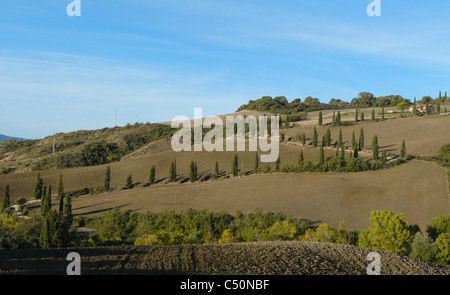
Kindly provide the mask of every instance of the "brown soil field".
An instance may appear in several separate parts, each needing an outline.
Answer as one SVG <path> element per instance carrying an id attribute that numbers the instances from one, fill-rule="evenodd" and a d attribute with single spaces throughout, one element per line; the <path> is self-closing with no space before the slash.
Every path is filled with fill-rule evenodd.
<path id="1" fill-rule="evenodd" d="M 265 211 L 290 213 L 293 217 L 307 219 L 315 223 L 328 223 L 337 227 L 341 221 L 345 222 L 347 229 L 363 229 L 368 227 L 371 212 L 375 210 L 388 210 L 398 213 L 404 213 L 407 221 L 411 224 L 418 224 L 422 230 L 432 218 L 450 213 L 448 192 L 444 169 L 437 164 L 415 161 L 387 170 L 341 174 L 337 173 L 315 174 L 267 174 L 238 177 L 217 181 L 208 181 L 200 183 L 168 184 L 159 184 L 149 187 L 144 187 L 93 196 L 84 196 L 73 200 L 73 214 L 77 216 L 94 217 L 116 207 L 143 212 L 157 212 L 165 210 L 204 209 L 215 211 L 226 211 L 232 214 L 239 210 L 247 212 L 257 209 Z"/>
<path id="2" fill-rule="evenodd" d="M 155 164 L 157 181 L 163 182 L 168 180 L 170 162 L 176 159 L 177 163 L 177 173 L 181 181 L 189 176 L 189 167 L 191 160 L 197 161 L 199 177 L 213 173 L 216 160 L 218 161 L 220 173 L 224 174 L 230 173 L 232 160 L 235 152 L 173 152 L 169 142 L 163 141 L 144 148 L 132 154 L 125 160 L 119 162 L 111 163 L 111 187 L 120 189 L 125 185 L 127 176 L 132 173 L 134 183 L 138 186 L 144 186 L 148 181 L 151 166 Z M 56 197 L 56 190 L 59 174 L 63 174 L 64 182 L 64 188 L 66 192 L 75 191 L 85 188 L 102 187 L 107 165 L 40 171 L 46 185 L 51 184 L 53 193 Z M 0 175 L 0 192 L 4 192 L 4 188 L 8 183 L 11 187 L 11 194 L 13 199 L 24 198 L 29 199 L 33 197 L 33 191 L 36 180 L 37 172 L 23 172 Z M 255 152 L 236 152 L 239 157 L 239 164 L 240 174 L 245 174 L 253 170 L 255 156 Z M 297 163 L 300 147 L 284 145 L 280 145 L 280 155 L 282 163 Z M 318 159 L 318 149 L 305 149 L 304 154 L 305 159 L 315 163 Z M 326 150 L 324 155 L 329 156 L 334 155 L 336 151 Z M 168 147 L 166 151 L 160 153 L 161 147 Z M 156 148 L 160 151 L 155 153 L 151 150 Z M 268 166 L 274 167 L 274 162 Z"/>
<path id="3" fill-rule="evenodd" d="M 3 250 L 0 259 L 0 274 L 53 275 L 65 275 L 69 262 L 65 259 L 70 252 L 78 252 L 81 257 L 81 275 L 163 274 L 200 275 L 366 275 L 368 266 L 367 255 L 371 250 L 348 245 L 310 242 L 261 242 L 255 243 L 195 245 L 177 246 L 160 246 L 138 247 L 129 246 L 70 249 L 55 249 Z M 381 259 L 381 275 L 450 275 L 450 266 L 438 265 L 386 252 L 379 251 Z"/>
<path id="4" fill-rule="evenodd" d="M 450 134 L 449 130 L 450 122 L 450 115 L 442 115 L 440 116 L 433 116 L 398 118 L 375 122 L 370 121 L 370 116 L 366 117 L 369 121 L 359 122 L 354 125 L 348 126 L 338 126 L 334 127 L 327 125 L 316 127 L 319 140 L 325 133 L 327 128 L 330 128 L 333 142 L 337 140 L 339 135 L 339 129 L 342 129 L 343 139 L 347 147 L 351 145 L 352 132 L 355 131 L 355 135 L 357 140 L 359 139 L 360 129 L 364 128 L 365 148 L 370 151 L 372 140 L 375 134 L 377 135 L 381 151 L 385 150 L 398 155 L 401 147 L 402 140 L 405 140 L 407 153 L 412 155 L 429 156 L 436 155 L 440 147 L 450 142 Z M 313 130 L 314 126 L 307 124 L 301 126 L 292 128 L 286 130 L 286 138 L 291 137 L 294 139 L 299 135 L 304 133 L 309 143 L 313 135 Z M 312 123 L 317 125 L 317 119 Z M 350 121 L 355 121 L 353 116 Z"/>

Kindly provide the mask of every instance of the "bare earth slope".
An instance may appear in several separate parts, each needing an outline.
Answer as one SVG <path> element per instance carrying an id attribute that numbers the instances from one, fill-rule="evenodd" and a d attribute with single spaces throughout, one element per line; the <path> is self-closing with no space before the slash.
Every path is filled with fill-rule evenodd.
<path id="1" fill-rule="evenodd" d="M 370 213 L 375 210 L 389 210 L 399 213 L 404 213 L 407 221 L 412 224 L 418 224 L 423 230 L 433 217 L 449 214 L 449 200 L 444 169 L 435 163 L 419 162 L 412 162 L 388 170 L 341 174 L 337 173 L 315 174 L 275 174 L 253 175 L 241 178 L 232 178 L 227 180 L 196 183 L 157 185 L 150 187 L 77 198 L 73 200 L 73 215 L 92 217 L 116 207 L 144 212 L 149 211 L 156 212 L 168 209 L 183 210 L 190 208 L 218 211 L 224 210 L 232 214 L 239 210 L 246 212 L 258 209 L 265 211 L 290 213 L 294 217 L 307 219 L 320 223 L 325 222 L 337 227 L 342 220 L 349 229 L 365 229 L 369 224 Z"/>
<path id="2" fill-rule="evenodd" d="M 75 249 L 44 250 L 40 249 L 26 250 L 3 250 L 0 259 L 0 274 L 65 274 L 68 263 L 66 259 L 67 254 L 73 251 L 78 252 L 81 257 L 81 269 L 83 275 L 104 274 L 189 274 L 212 275 L 367 275 L 366 269 L 369 263 L 366 259 L 368 254 L 371 250 L 348 245 L 308 242 L 262 242 L 256 243 L 193 245 L 186 246 L 114 247 L 106 247 Z M 381 275 L 450 275 L 450 266 L 438 265 L 386 252 L 379 252 L 381 259 Z"/>

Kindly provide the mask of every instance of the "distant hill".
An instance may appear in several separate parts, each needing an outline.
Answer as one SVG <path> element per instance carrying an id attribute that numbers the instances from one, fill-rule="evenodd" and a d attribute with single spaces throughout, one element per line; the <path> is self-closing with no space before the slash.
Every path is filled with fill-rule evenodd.
<path id="1" fill-rule="evenodd" d="M 10 140 L 15 140 L 17 141 L 24 140 L 26 139 L 20 138 L 12 137 L 1 134 L 0 135 L 0 142 L 2 142 Z"/>
<path id="2" fill-rule="evenodd" d="M 96 130 L 80 130 L 68 133 L 58 133 L 53 136 L 49 136 L 42 139 L 33 140 L 13 141 L 0 140 L 0 158 L 8 156 L 9 161 L 15 161 L 15 164 L 21 163 L 16 169 L 21 169 L 44 170 L 52 168 L 65 168 L 89 166 L 94 166 L 119 161 L 122 157 L 134 152 L 152 142 L 165 138 L 170 138 L 176 130 L 167 125 L 153 124 L 148 123 L 144 124 L 129 124 L 123 127 L 107 128 Z"/>

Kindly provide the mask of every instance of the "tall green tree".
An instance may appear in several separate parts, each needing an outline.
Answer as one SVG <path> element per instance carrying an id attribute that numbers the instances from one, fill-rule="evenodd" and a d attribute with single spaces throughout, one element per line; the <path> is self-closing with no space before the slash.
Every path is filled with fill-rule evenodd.
<path id="1" fill-rule="evenodd" d="M 382 119 L 384 122 L 385 118 L 385 110 L 383 105 L 382 110 Z"/>
<path id="2" fill-rule="evenodd" d="M 298 163 L 299 165 L 303 163 L 304 162 L 304 158 L 303 151 L 302 149 L 299 154 L 298 161 Z"/>
<path id="3" fill-rule="evenodd" d="M 64 200 L 64 190 L 63 177 L 60 173 L 57 187 L 57 191 L 60 202 L 59 203 L 59 212 L 61 213 L 63 212 Z"/>
<path id="4" fill-rule="evenodd" d="M 372 150 L 373 158 L 374 160 L 378 160 L 379 158 L 379 151 L 378 138 L 376 134 L 373 138 L 372 145 Z"/>
<path id="5" fill-rule="evenodd" d="M 404 159 L 406 155 L 406 147 L 405 140 L 403 140 L 402 143 L 400 153 L 401 158 Z"/>
<path id="6" fill-rule="evenodd" d="M 341 146 L 340 159 L 341 163 L 344 163 L 345 161 L 345 147 L 343 143 Z"/>
<path id="7" fill-rule="evenodd" d="M 306 145 L 306 135 L 303 133 L 301 137 L 302 145 Z"/>
<path id="8" fill-rule="evenodd" d="M 190 180 L 191 182 L 195 182 L 197 179 L 197 167 L 196 162 L 192 161 L 191 160 L 190 167 L 190 175 L 189 173 Z"/>
<path id="9" fill-rule="evenodd" d="M 313 147 L 317 147 L 318 145 L 318 136 L 316 128 L 314 127 L 313 133 L 313 137 L 312 144 L 313 142 Z"/>
<path id="10" fill-rule="evenodd" d="M 51 246 L 51 236 L 49 220 L 46 214 L 43 218 L 43 224 L 41 228 L 41 231 L 39 241 L 41 248 L 50 248 Z"/>
<path id="11" fill-rule="evenodd" d="M 175 182 L 176 180 L 176 174 L 177 176 L 176 167 L 176 160 L 174 161 L 172 161 L 169 169 L 169 182 Z"/>
<path id="12" fill-rule="evenodd" d="M 318 120 L 318 125 L 321 126 L 323 121 L 323 118 L 322 111 L 319 111 Z"/>
<path id="13" fill-rule="evenodd" d="M 64 205 L 63 214 L 64 221 L 68 223 L 66 224 L 69 226 L 72 224 L 73 220 L 72 209 L 72 205 L 71 196 L 68 196 Z"/>
<path id="14" fill-rule="evenodd" d="M 332 122 L 332 126 L 336 126 L 336 116 L 335 111 L 333 111 Z"/>
<path id="15" fill-rule="evenodd" d="M 149 183 L 150 185 L 154 184 L 156 179 L 156 169 L 155 165 L 152 165 L 151 170 L 150 168 Z"/>
<path id="16" fill-rule="evenodd" d="M 341 114 L 339 110 L 336 117 L 336 125 L 339 125 L 340 127 L 341 123 Z"/>
<path id="17" fill-rule="evenodd" d="M 326 135 L 325 134 L 326 144 L 325 142 L 326 146 L 331 146 L 332 139 L 331 136 L 331 132 L 329 128 L 327 128 Z"/>
<path id="18" fill-rule="evenodd" d="M 43 183 L 43 179 L 41 177 L 40 172 L 38 172 L 36 180 L 33 195 L 34 193 L 34 198 L 37 200 L 41 198 L 42 197 Z"/>
<path id="19" fill-rule="evenodd" d="M 439 99 L 436 103 L 436 112 L 439 114 L 441 110 L 440 104 L 440 100 Z"/>
<path id="20" fill-rule="evenodd" d="M 352 134 L 352 138 L 351 145 L 353 151 L 356 147 L 356 142 L 355 131 L 353 131 Z"/>
<path id="21" fill-rule="evenodd" d="M 413 109 L 413 115 L 417 115 L 417 107 L 416 98 L 414 98 Z"/>
<path id="22" fill-rule="evenodd" d="M 111 169 L 109 165 L 108 165 L 105 172 L 104 185 L 104 189 L 107 193 L 110 189 L 111 177 Z"/>
<path id="23" fill-rule="evenodd" d="M 359 150 L 363 150 L 364 148 L 365 143 L 364 142 L 364 130 L 362 127 L 360 130 L 359 146 Z"/>
<path id="24" fill-rule="evenodd" d="M 10 187 L 9 185 L 10 184 L 6 185 L 3 197 L 2 204 L 2 211 L 4 211 L 10 207 L 11 205 Z"/>
<path id="25" fill-rule="evenodd" d="M 371 121 L 375 121 L 375 110 L 373 107 L 371 114 Z"/>
<path id="26" fill-rule="evenodd" d="M 47 191 L 46 195 L 42 197 L 41 202 L 41 212 L 42 216 L 45 216 L 51 209 L 51 199 L 52 189 L 50 184 L 48 188 L 46 191 Z"/>
<path id="27" fill-rule="evenodd" d="M 214 174 L 217 178 L 219 175 L 219 168 L 218 161 L 216 161 L 214 170 Z"/>
<path id="28" fill-rule="evenodd" d="M 364 122 L 365 120 L 364 116 L 364 112 L 361 112 L 361 122 Z"/>
<path id="29" fill-rule="evenodd" d="M 358 150 L 357 146 L 354 150 L 353 156 L 354 158 L 358 158 L 359 154 L 358 153 L 359 148 Z"/>
<path id="30" fill-rule="evenodd" d="M 318 162 L 321 167 L 324 163 L 324 143 L 322 142 L 320 149 L 319 156 L 319 160 Z"/>
<path id="31" fill-rule="evenodd" d="M 356 108 L 355 111 L 355 122 L 358 122 L 358 108 Z"/>
<path id="32" fill-rule="evenodd" d="M 238 174 L 239 167 L 238 166 L 238 156 L 236 153 L 233 157 L 231 172 L 231 173 L 233 176 L 237 176 Z"/>
<path id="33" fill-rule="evenodd" d="M 125 187 L 127 189 L 132 189 L 133 187 L 133 181 L 132 174 L 129 174 L 127 177 Z"/>
<path id="34" fill-rule="evenodd" d="M 339 134 L 338 142 L 337 145 L 340 146 L 341 146 L 343 142 L 342 133 L 342 129 L 340 129 Z"/>

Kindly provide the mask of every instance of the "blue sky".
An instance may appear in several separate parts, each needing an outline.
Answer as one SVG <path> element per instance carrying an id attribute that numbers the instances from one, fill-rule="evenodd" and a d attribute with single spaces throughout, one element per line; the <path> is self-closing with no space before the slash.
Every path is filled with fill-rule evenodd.
<path id="1" fill-rule="evenodd" d="M 117 107 L 119 125 L 135 123 L 138 115 L 140 122 L 169 121 L 177 115 L 193 116 L 194 107 L 203 107 L 203 115 L 231 113 L 249 100 L 266 96 L 285 96 L 290 100 L 309 96 L 318 97 L 324 102 L 337 98 L 349 101 L 363 91 L 370 91 L 376 96 L 398 94 L 411 99 L 428 95 L 436 97 L 439 90 L 446 91 L 450 80 L 450 28 L 448 24 L 450 5 L 449 1 L 433 0 L 425 1 L 381 0 L 381 17 L 370 17 L 365 13 L 369 0 L 299 0 L 291 1 L 167 0 L 163 1 L 137 0 L 81 0 L 81 17 L 70 17 L 65 13 L 70 0 L 3 0 L 0 4 L 0 133 L 24 138 L 41 138 L 54 133 L 114 126 Z"/>

